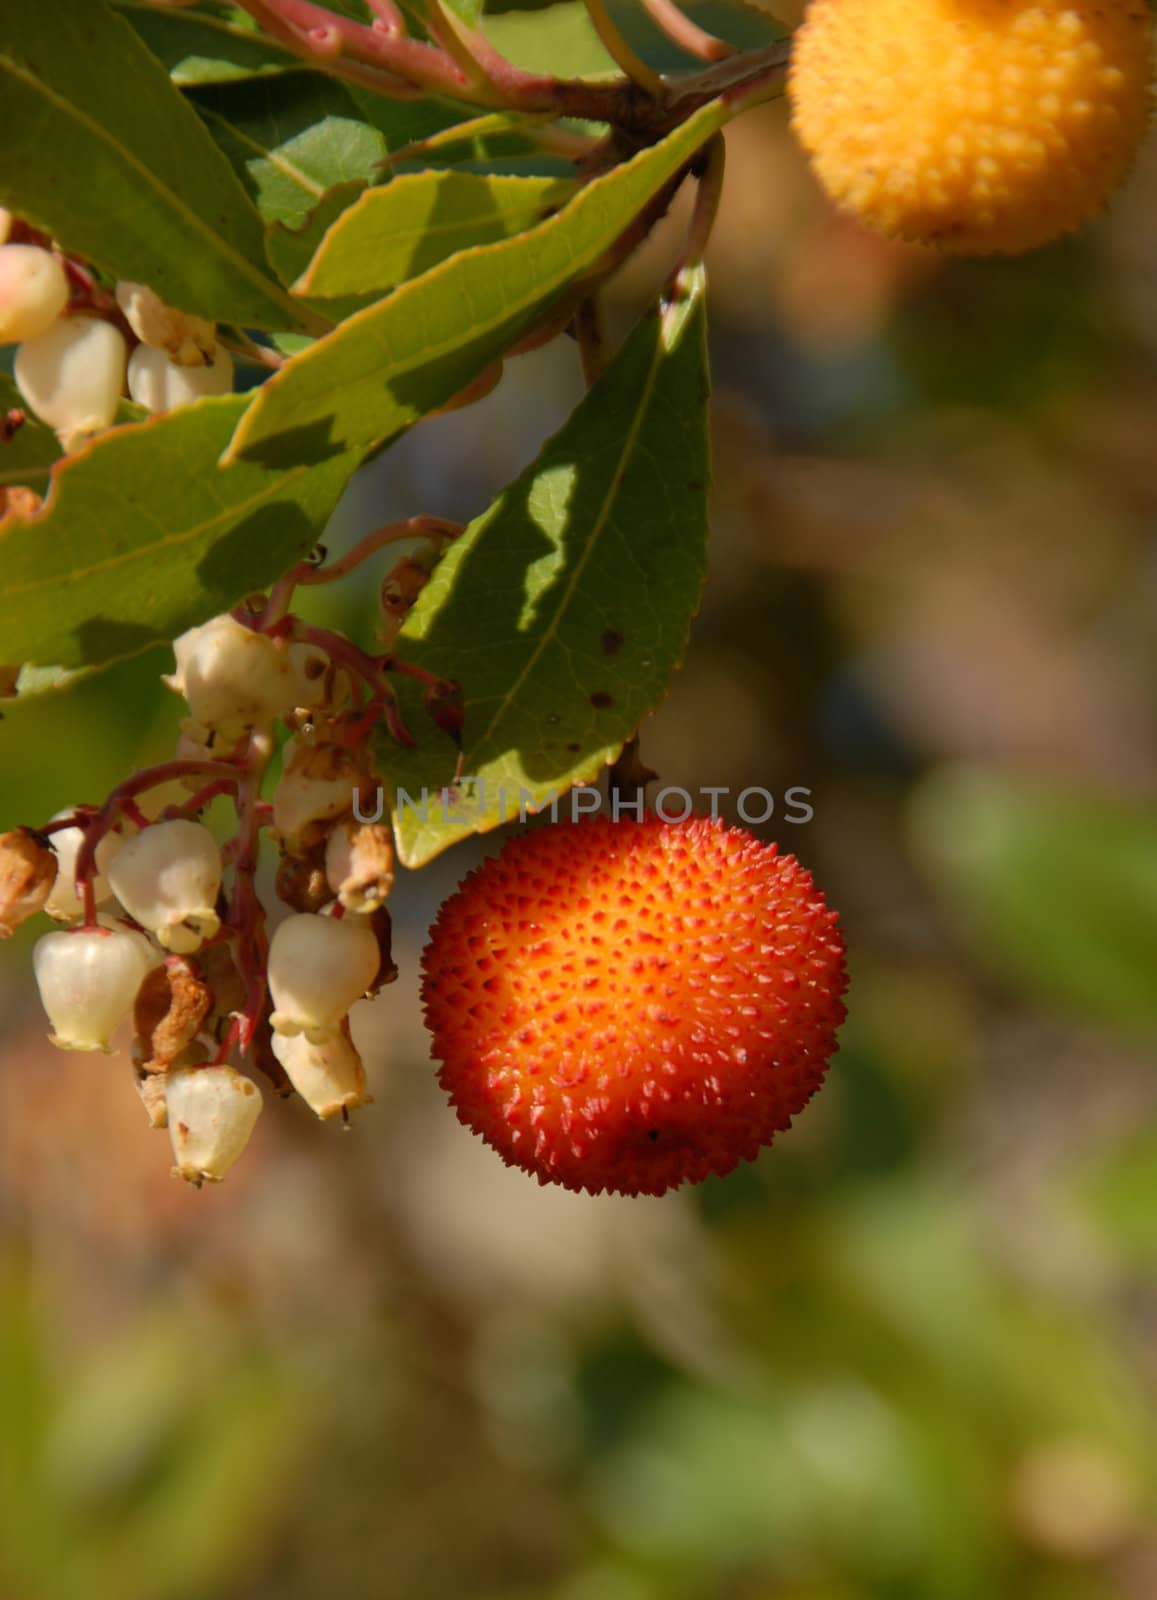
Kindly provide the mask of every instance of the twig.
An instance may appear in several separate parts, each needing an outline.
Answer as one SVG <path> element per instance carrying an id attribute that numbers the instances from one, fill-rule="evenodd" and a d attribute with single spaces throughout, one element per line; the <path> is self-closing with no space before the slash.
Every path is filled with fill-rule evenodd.
<path id="1" fill-rule="evenodd" d="M 429 416 L 440 416 L 466 408 L 481 401 L 491 394 L 501 381 L 504 373 L 504 363 L 500 360 L 493 363 L 462 389 L 458 391 L 440 406 L 430 412 Z"/>
<path id="2" fill-rule="evenodd" d="M 723 191 L 726 149 L 723 134 L 716 134 L 699 158 L 700 164 L 695 171 L 697 186 L 694 206 L 683 251 L 671 277 L 676 277 L 687 268 L 702 262 L 717 217 Z"/>
<path id="3" fill-rule="evenodd" d="M 575 314 L 574 329 L 579 348 L 584 380 L 588 387 L 592 386 L 609 364 L 609 351 L 600 298 L 596 291 L 584 296 Z"/>
<path id="4" fill-rule="evenodd" d="M 366 535 L 341 558 L 321 565 L 311 560 L 300 561 L 274 582 L 263 605 L 257 611 L 238 606 L 231 614 L 236 621 L 256 632 L 282 638 L 293 633 L 295 621 L 287 616 L 297 587 L 327 584 L 347 575 L 378 550 L 393 543 L 416 538 L 452 540 L 464 531 L 464 524 L 428 515 L 420 515 L 379 527 Z M 340 636 L 326 635 L 335 640 Z"/>
<path id="5" fill-rule="evenodd" d="M 632 737 L 625 741 L 618 756 L 608 769 L 608 797 L 611 802 L 613 820 L 618 821 L 620 811 L 627 811 L 637 820 L 642 820 L 646 804 L 646 786 L 657 779 L 658 774 L 646 765 L 640 755 L 640 736 L 637 730 Z"/>
<path id="6" fill-rule="evenodd" d="M 407 32 L 405 20 L 398 6 L 391 0 L 367 0 L 367 4 L 375 19 L 374 26 L 382 31 L 392 35 L 403 35 Z"/>
<path id="7" fill-rule="evenodd" d="M 286 363 L 288 358 L 273 350 L 258 344 L 239 328 L 231 327 L 227 330 L 219 330 L 218 337 L 220 343 L 227 349 L 242 359 L 275 371 L 280 370 Z"/>
<path id="8" fill-rule="evenodd" d="M 476 41 L 481 36 L 476 36 L 473 49 L 471 35 L 440 0 L 423 0 L 427 27 L 432 37 L 462 72 L 465 83 L 478 92 L 478 99 L 496 99 L 501 104 L 501 97 L 481 60 Z"/>
<path id="9" fill-rule="evenodd" d="M 484 43 L 478 51 L 501 108 L 517 112 L 608 123 L 644 144 L 665 136 L 710 101 L 722 97 L 738 108 L 756 104 L 779 93 L 781 74 L 790 56 L 790 41 L 785 40 L 759 50 L 740 53 L 670 85 L 664 99 L 658 99 L 627 77 L 610 80 L 569 79 L 520 70 Z M 392 36 L 384 29 L 335 14 L 309 0 L 238 0 L 243 7 L 276 38 L 319 69 L 338 74 L 358 63 L 375 70 L 377 78 L 368 85 L 387 97 L 413 97 L 416 87 L 472 103 L 481 102 L 444 51 L 420 41 Z M 343 55 L 338 62 L 324 53 L 334 37 L 340 39 Z"/>
<path id="10" fill-rule="evenodd" d="M 236 787 L 241 777 L 240 767 L 208 759 L 178 759 L 139 771 L 113 789 L 95 815 L 79 825 L 84 826 L 84 838 L 77 855 L 74 876 L 74 888 L 82 899 L 86 927 L 97 925 L 94 887 L 96 850 L 121 813 L 135 801 L 136 796 L 175 779 L 187 776 L 204 776 L 210 779 L 228 780 L 231 787 Z"/>
<path id="11" fill-rule="evenodd" d="M 417 537 L 432 537 L 450 540 L 459 536 L 464 530 L 463 524 L 431 516 L 416 516 L 405 520 L 385 525 L 364 536 L 351 550 L 337 560 L 320 567 L 306 567 L 296 581 L 302 585 L 317 585 L 332 582 L 346 575 L 378 550 L 394 542 Z"/>
<path id="12" fill-rule="evenodd" d="M 415 88 L 478 102 L 483 96 L 442 48 L 331 12 L 310 0 L 239 0 L 243 7 L 274 35 L 325 69 L 344 56 L 376 68 L 404 87 Z M 381 93 L 393 95 L 395 85 L 383 83 Z"/>
<path id="13" fill-rule="evenodd" d="M 394 168 L 406 161 L 412 161 L 438 154 L 442 150 L 504 132 L 521 135 L 542 152 L 577 162 L 586 158 L 599 142 L 593 136 L 557 126 L 549 121 L 543 112 L 523 119 L 504 110 L 456 124 L 401 147 L 375 164 L 378 169 Z"/>
<path id="14" fill-rule="evenodd" d="M 661 101 L 666 96 L 666 86 L 659 74 L 640 58 L 622 35 L 608 12 L 605 0 L 584 0 L 592 23 L 603 45 L 624 74 L 650 97 Z"/>
<path id="15" fill-rule="evenodd" d="M 688 17 L 674 0 L 641 0 L 654 23 L 681 49 L 690 55 L 707 62 L 717 62 L 735 54 L 735 47 L 700 27 Z"/>
<path id="16" fill-rule="evenodd" d="M 228 925 L 237 933 L 237 967 L 246 987 L 242 1011 L 232 1013 L 230 1033 L 222 1047 L 226 1054 L 234 1036 L 243 1056 L 247 1051 L 265 1005 L 267 982 L 268 941 L 265 930 L 265 911 L 256 887 L 259 847 L 261 783 L 272 751 L 271 743 L 256 732 L 250 736 L 240 767 L 236 798 L 238 826 L 233 842 L 234 883 L 227 918 Z"/>

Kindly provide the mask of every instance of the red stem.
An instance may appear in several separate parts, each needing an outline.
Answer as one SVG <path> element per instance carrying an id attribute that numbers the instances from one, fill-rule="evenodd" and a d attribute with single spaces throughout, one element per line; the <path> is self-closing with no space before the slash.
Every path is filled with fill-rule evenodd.
<path id="1" fill-rule="evenodd" d="M 326 58 L 349 57 L 389 73 L 404 86 L 438 92 L 457 98 L 472 98 L 474 87 L 441 49 L 329 11 L 311 0 L 239 0 L 245 9 L 267 28 L 298 51 L 309 54 L 323 64 Z"/>
<path id="2" fill-rule="evenodd" d="M 325 584 L 342 578 L 379 550 L 392 543 L 415 537 L 436 537 L 450 540 L 459 537 L 464 531 L 464 524 L 432 516 L 421 515 L 384 525 L 366 535 L 342 557 L 321 567 L 306 567 L 296 579 L 297 583 L 304 586 Z"/>
<path id="3" fill-rule="evenodd" d="M 101 841 L 130 803 L 141 793 L 177 778 L 194 775 L 203 775 L 230 781 L 232 787 L 239 782 L 239 771 L 225 763 L 209 760 L 179 759 L 139 771 L 112 790 L 95 816 L 75 824 L 84 827 L 84 839 L 77 856 L 73 885 L 83 900 L 85 926 L 92 927 L 96 922 L 93 882 L 95 877 L 95 853 Z"/>
<path id="4" fill-rule="evenodd" d="M 375 19 L 374 27 L 389 34 L 403 35 L 407 32 L 405 20 L 398 6 L 391 0 L 367 0 L 367 4 Z"/>
<path id="5" fill-rule="evenodd" d="M 736 53 L 734 47 L 698 26 L 681 9 L 673 0 L 642 0 L 643 5 L 656 25 L 681 49 L 690 55 L 707 62 L 718 62 Z"/>
<path id="6" fill-rule="evenodd" d="M 227 917 L 228 925 L 238 933 L 237 966 L 246 986 L 243 1010 L 233 1014 L 231 1030 L 221 1048 L 231 1047 L 235 1039 L 243 1056 L 248 1049 L 265 1005 L 267 988 L 266 971 L 269 945 L 265 930 L 265 911 L 256 888 L 261 818 L 261 781 L 268 759 L 268 745 L 254 734 L 247 745 L 236 799 L 238 826 L 233 842 L 234 884 Z"/>
<path id="7" fill-rule="evenodd" d="M 760 50 L 739 54 L 668 86 L 668 92 L 661 104 L 625 77 L 608 81 L 558 78 L 548 74 L 525 72 L 504 59 L 483 40 L 470 44 L 491 85 L 484 98 L 442 50 L 418 40 L 394 36 L 377 24 L 367 25 L 331 12 L 309 0 L 239 0 L 246 10 L 275 37 L 326 71 L 342 73 L 358 62 L 377 71 L 377 82 L 372 85 L 385 95 L 414 95 L 415 86 L 456 99 L 558 118 L 571 117 L 612 124 L 647 142 L 672 131 L 703 105 L 721 96 L 757 100 L 782 71 L 791 52 L 788 40 Z M 340 40 L 343 55 L 338 62 L 325 53 L 334 37 Z"/>

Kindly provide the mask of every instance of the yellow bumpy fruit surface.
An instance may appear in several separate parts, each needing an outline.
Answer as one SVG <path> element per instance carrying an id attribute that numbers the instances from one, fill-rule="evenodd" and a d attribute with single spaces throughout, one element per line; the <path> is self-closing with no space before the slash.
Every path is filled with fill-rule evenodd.
<path id="1" fill-rule="evenodd" d="M 1146 0 L 1103 0 L 1092 4 L 1042 0 L 813 0 L 795 40 L 788 88 L 794 128 L 830 197 L 885 234 L 962 253 L 1018 252 L 1039 246 L 1079 226 L 1099 211 L 1125 175 L 1147 128 L 1151 109 L 1152 19 Z"/>

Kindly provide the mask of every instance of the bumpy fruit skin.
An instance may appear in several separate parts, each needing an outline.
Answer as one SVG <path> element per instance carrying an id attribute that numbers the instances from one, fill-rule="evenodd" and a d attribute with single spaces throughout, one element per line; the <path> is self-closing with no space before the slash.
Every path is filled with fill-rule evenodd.
<path id="1" fill-rule="evenodd" d="M 1036 247 L 1080 226 L 1098 212 L 1126 174 L 1145 133 L 1151 113 L 1152 19 L 1146 0 L 813 0 L 795 38 L 788 87 L 793 126 L 831 198 L 883 233 L 961 253 L 1019 252 Z"/>
<path id="2" fill-rule="evenodd" d="M 680 1183 L 727 1173 L 785 1130 L 822 1082 L 844 1014 L 844 948 L 833 913 L 796 859 L 716 820 L 620 822 L 601 817 L 517 836 L 471 874 L 442 908 L 423 957 L 425 1008 L 441 1082 L 461 1119 L 509 1163 L 573 1190 L 657 1195 Z"/>

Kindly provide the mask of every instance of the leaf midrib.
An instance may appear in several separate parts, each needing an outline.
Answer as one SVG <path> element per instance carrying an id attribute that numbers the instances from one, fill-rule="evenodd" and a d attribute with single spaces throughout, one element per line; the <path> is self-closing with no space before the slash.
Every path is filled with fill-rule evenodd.
<path id="1" fill-rule="evenodd" d="M 281 154 L 280 147 L 276 150 L 263 144 L 225 116 L 207 107 L 200 107 L 200 113 L 206 121 L 215 123 L 226 130 L 241 144 L 250 147 L 261 159 L 266 160 L 292 182 L 303 188 L 316 199 L 324 197 L 326 191 L 324 186 L 312 179 L 292 162 Z"/>
<path id="2" fill-rule="evenodd" d="M 391 247 L 398 243 L 435 237 L 444 237 L 463 232 L 470 234 L 488 216 L 481 214 L 475 216 L 401 229 L 379 228 L 378 234 L 385 234 Z M 526 194 L 514 205 L 499 212 L 502 218 L 533 217 L 550 202 L 550 185 L 557 185 L 567 199 L 573 198 L 573 189 L 567 194 L 568 186 L 566 179 L 541 180 L 534 177 L 508 177 L 504 184 L 536 186 L 537 195 Z M 295 287 L 301 294 L 313 294 L 321 298 L 339 298 L 356 290 L 340 287 L 327 292 L 325 288 L 318 289 L 315 282 L 326 262 L 320 251 L 317 258 L 298 279 Z M 367 233 L 362 246 L 370 248 L 381 240 Z M 404 175 L 386 187 L 387 192 L 397 184 L 406 183 L 411 175 Z M 418 182 L 425 182 L 425 175 L 414 175 Z M 367 286 L 364 292 L 373 292 Z"/>
<path id="3" fill-rule="evenodd" d="M 569 207 L 544 220 L 528 233 L 461 251 L 419 277 L 403 284 L 385 301 L 379 301 L 341 322 L 339 332 L 349 338 L 351 330 L 378 317 L 401 319 L 412 298 L 444 283 L 467 259 L 496 258 L 516 245 L 547 229 L 565 229 Z M 530 315 L 560 291 L 600 253 L 597 248 L 575 251 L 568 262 L 556 266 L 533 286 L 533 292 L 519 295 L 513 303 L 501 306 L 492 315 L 473 324 L 469 336 L 474 342 Z M 332 350 L 322 338 L 262 387 L 221 458 L 228 463 L 270 437 L 261 428 L 262 417 L 277 405 L 280 387 L 290 373 L 311 372 L 314 362 L 328 360 Z M 434 366 L 444 357 L 452 356 L 463 349 L 463 339 L 458 333 L 397 358 L 389 350 L 390 336 L 383 341 L 374 327 L 371 340 L 382 352 L 382 365 L 393 377 Z M 721 102 L 711 102 L 681 127 L 681 134 L 702 120 L 703 136 L 684 154 L 687 161 L 731 113 Z M 304 400 L 298 395 L 275 416 L 279 426 L 272 438 L 292 428 L 294 418 L 303 412 L 308 416 L 313 397 L 307 390 Z M 590 205 L 590 195 L 607 193 L 599 188 L 651 153 L 645 150 L 604 179 L 596 179 L 571 200 L 570 207 Z M 334 227 L 339 229 L 363 202 L 365 197 L 344 213 Z M 366 444 L 366 437 L 345 438 L 344 446 Z M 355 386 L 368 382 L 364 373 L 353 379 Z M 663 187 L 661 179 L 650 193 Z"/>
<path id="4" fill-rule="evenodd" d="M 557 638 L 562 619 L 570 607 L 578 585 L 609 524 L 613 508 L 618 497 L 627 462 L 633 453 L 653 396 L 657 376 L 666 354 L 661 321 L 660 330 L 640 398 L 601 506 L 582 556 L 576 564 L 556 607 L 550 625 L 540 637 L 537 645 L 512 685 L 501 698 L 498 707 L 478 741 L 472 745 L 472 754 L 480 758 L 494 732 L 510 709 L 522 687 L 546 650 Z"/>
<path id="5" fill-rule="evenodd" d="M 169 13 L 167 20 L 173 23 L 195 22 L 199 27 L 215 31 L 254 47 L 267 48 L 283 55 L 286 63 L 286 69 L 276 68 L 272 70 L 291 70 L 299 64 L 298 60 L 288 48 L 268 35 L 234 25 L 221 18 L 216 18 L 200 12 L 192 15 L 177 10 Z M 136 12 L 155 18 L 160 14 L 155 6 L 135 0 L 115 0 L 115 8 L 121 12 Z M 193 87 L 209 80 L 180 80 L 173 76 L 174 83 L 184 81 Z M 254 72 L 251 76 L 260 76 L 261 72 Z"/>
<path id="6" fill-rule="evenodd" d="M 143 558 L 151 558 L 159 551 L 191 542 L 210 533 L 220 524 L 235 521 L 257 506 L 281 496 L 287 485 L 301 476 L 309 468 L 300 466 L 274 475 L 271 484 L 245 500 L 231 503 L 209 517 L 180 532 L 164 536 L 147 544 L 63 575 L 58 573 L 30 582 L 5 586 L 5 598 L 30 594 L 43 588 L 62 589 Z M 4 536 L 20 526 L 28 527 L 54 508 L 50 504 L 33 517 L 25 519 L 16 515 L 0 521 L 0 550 L 2 550 Z"/>

